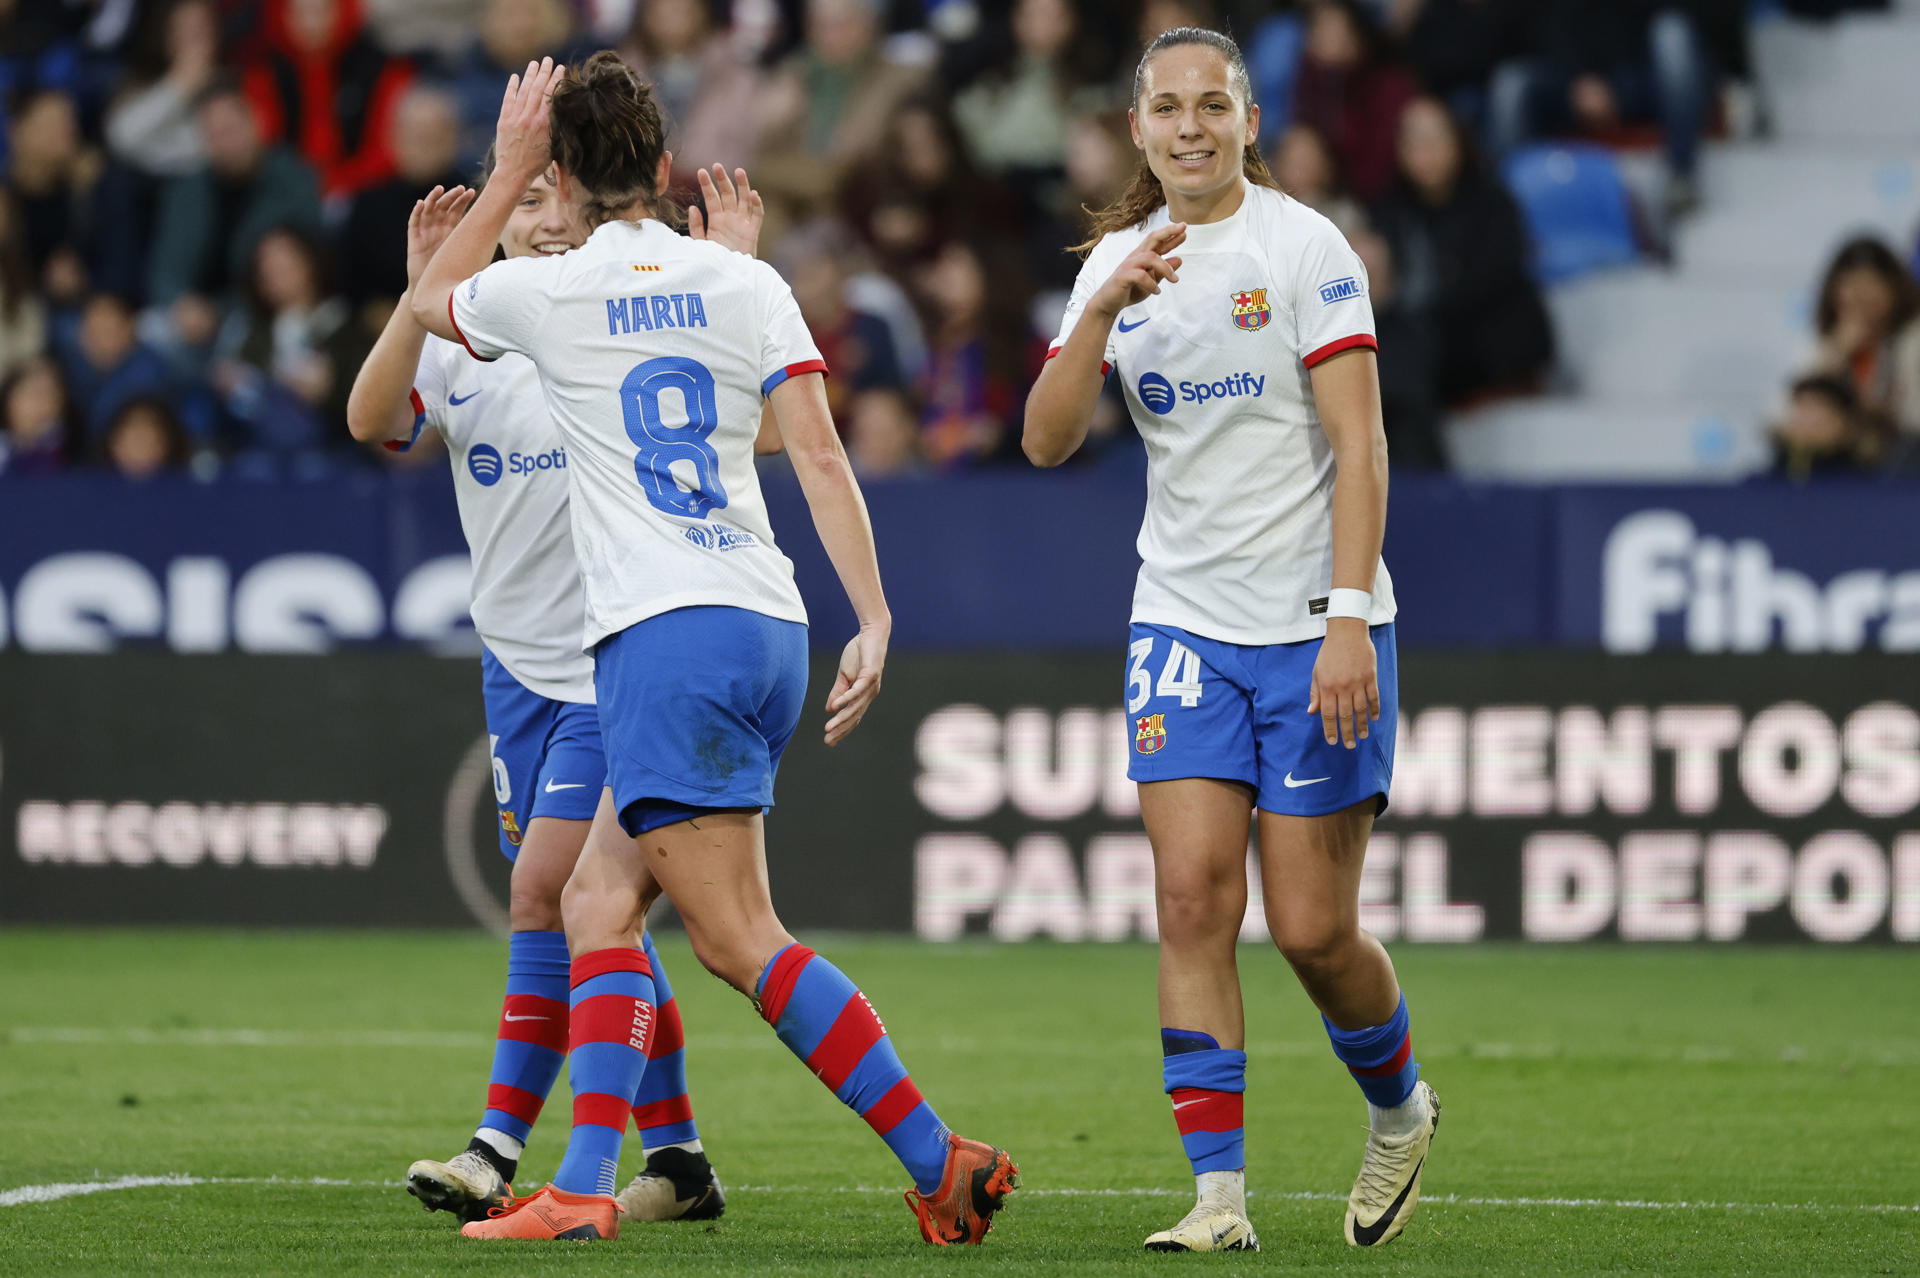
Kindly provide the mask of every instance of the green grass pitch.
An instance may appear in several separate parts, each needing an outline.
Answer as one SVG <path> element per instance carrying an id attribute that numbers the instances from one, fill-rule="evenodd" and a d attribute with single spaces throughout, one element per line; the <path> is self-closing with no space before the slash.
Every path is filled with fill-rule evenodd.
<path id="1" fill-rule="evenodd" d="M 925 945 L 899 940 L 812 938 L 870 994 L 922 1089 L 956 1130 L 1009 1147 L 1025 1183 L 983 1248 L 941 1253 L 920 1245 L 887 1150 L 787 1054 L 744 1001 L 698 970 L 676 934 L 661 945 L 684 1010 L 695 1113 L 730 1196 L 718 1225 L 632 1225 L 612 1244 L 476 1244 L 459 1238 L 448 1215 L 423 1213 L 398 1185 L 410 1159 L 448 1156 L 465 1144 L 483 1095 L 505 947 L 478 935 L 10 931 L 0 949 L 0 1273 L 558 1273 L 734 1274 L 1141 1273 L 1543 1274 L 1911 1274 L 1920 1272 L 1920 955 L 1894 950 L 1403 947 L 1395 952 L 1414 1015 L 1416 1052 L 1445 1107 L 1418 1214 L 1401 1240 L 1371 1253 L 1343 1245 L 1340 1202 L 1357 1165 L 1365 1110 L 1290 975 L 1270 948 L 1242 950 L 1251 1057 L 1247 1103 L 1250 1205 L 1266 1250 L 1256 1256 L 1147 1256 L 1140 1240 L 1185 1212 L 1191 1185 L 1160 1087 L 1150 947 Z M 563 1079 L 522 1165 L 522 1190 L 552 1172 L 569 1110 Z M 182 1181 L 35 1201 L 28 1187 L 165 1175 Z"/>

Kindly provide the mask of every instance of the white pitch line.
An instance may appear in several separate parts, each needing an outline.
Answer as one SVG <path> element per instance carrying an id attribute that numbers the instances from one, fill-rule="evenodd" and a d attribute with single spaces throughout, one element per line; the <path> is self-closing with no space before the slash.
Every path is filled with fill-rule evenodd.
<path id="1" fill-rule="evenodd" d="M 397 1187 L 401 1182 L 364 1180 L 360 1181 L 324 1178 L 238 1177 L 199 1177 L 182 1174 L 168 1174 L 157 1176 L 126 1176 L 106 1181 L 69 1182 L 24 1186 L 0 1192 L 0 1207 L 49 1202 L 71 1197 L 128 1189 L 152 1187 L 187 1187 L 203 1185 L 271 1185 L 309 1187 Z"/>
<path id="2" fill-rule="evenodd" d="M 1656 1200 L 1555 1197 L 1508 1197 L 1444 1194 L 1422 1196 L 1426 1204 L 1510 1208 L 1561 1208 L 1631 1210 L 1711 1210 L 1753 1212 L 1920 1213 L 1920 1204 L 1837 1204 L 1802 1202 L 1753 1202 L 1698 1200 L 1660 1201 Z M 33 1185 L 0 1191 L 0 1207 L 51 1202 L 70 1197 L 136 1188 L 235 1185 L 337 1188 L 400 1188 L 401 1181 L 263 1177 L 201 1177 L 179 1174 L 155 1176 L 126 1176 L 111 1180 Z M 1186 1198 L 1192 1191 L 1167 1187 L 1102 1188 L 1038 1187 L 1018 1190 L 1020 1197 L 1113 1197 Z M 734 1188 L 742 1193 L 894 1195 L 899 1187 L 856 1186 L 824 1189 L 806 1186 L 741 1185 Z M 1345 1195 L 1320 1191 L 1252 1192 L 1247 1195 L 1251 1201 L 1345 1202 Z"/>
<path id="3" fill-rule="evenodd" d="M 20 1044 L 288 1048 L 320 1047 L 485 1050 L 495 1043 L 494 1037 L 485 1033 L 388 1030 L 377 1029 L 326 1031 L 243 1028 L 182 1028 L 15 1026 L 0 1029 L 0 1041 Z M 1578 1049 L 1555 1043 L 1476 1042 L 1423 1047 L 1422 1060 L 1508 1061 L 1597 1060 L 1623 1063 L 1844 1065 L 1857 1064 L 1892 1067 L 1920 1064 L 1920 1046 L 1868 1049 L 1847 1054 L 1810 1052 L 1806 1047 L 1792 1044 L 1749 1050 L 1718 1044 L 1687 1044 L 1627 1049 Z M 1245 1047 L 1250 1056 L 1289 1059 L 1320 1059 L 1330 1054 L 1324 1040 L 1254 1040 Z M 718 1052 L 785 1050 L 771 1033 L 710 1035 L 696 1039 L 697 1044 Z M 1021 1045 L 1020 1054 L 1081 1058 L 1094 1055 L 1111 1060 L 1109 1047 L 1064 1041 Z M 943 1035 L 933 1041 L 941 1051 L 977 1052 L 992 1046 L 974 1037 Z"/>

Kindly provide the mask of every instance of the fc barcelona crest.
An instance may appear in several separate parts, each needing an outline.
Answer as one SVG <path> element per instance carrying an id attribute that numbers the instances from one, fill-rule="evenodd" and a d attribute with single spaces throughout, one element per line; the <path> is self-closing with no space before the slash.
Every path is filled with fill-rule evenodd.
<path id="1" fill-rule="evenodd" d="M 515 814 L 511 810 L 500 809 L 499 813 L 503 833 L 509 844 L 518 848 L 522 844 L 523 833 L 517 823 Z"/>
<path id="2" fill-rule="evenodd" d="M 1140 718 L 1137 722 L 1136 743 L 1136 750 L 1143 755 L 1157 752 L 1165 745 L 1166 737 L 1162 712 Z"/>
<path id="3" fill-rule="evenodd" d="M 1267 300 L 1265 287 L 1232 293 L 1232 318 L 1237 327 L 1249 331 L 1261 329 L 1269 322 L 1272 312 Z"/>

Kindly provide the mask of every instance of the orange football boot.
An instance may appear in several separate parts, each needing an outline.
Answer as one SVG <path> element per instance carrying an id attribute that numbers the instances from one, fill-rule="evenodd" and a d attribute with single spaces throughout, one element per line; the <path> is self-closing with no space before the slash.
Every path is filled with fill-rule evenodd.
<path id="1" fill-rule="evenodd" d="M 922 1195 L 916 1190 L 906 1191 L 905 1200 L 915 1215 L 924 1241 L 937 1246 L 980 1243 L 992 1227 L 992 1216 L 1004 1206 L 1007 1195 L 1019 1185 L 1018 1170 L 1006 1151 L 950 1133 L 949 1150 L 941 1183 L 933 1195 Z"/>
<path id="2" fill-rule="evenodd" d="M 489 1218 L 463 1225 L 461 1235 L 477 1239 L 613 1240 L 618 1233 L 618 1209 L 612 1196 L 571 1194 L 548 1185 L 533 1195 L 487 1213 Z"/>

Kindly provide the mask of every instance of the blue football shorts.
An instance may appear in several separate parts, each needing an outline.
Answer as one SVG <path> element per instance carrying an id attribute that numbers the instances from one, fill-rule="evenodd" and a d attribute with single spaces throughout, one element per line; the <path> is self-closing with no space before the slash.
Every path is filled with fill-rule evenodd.
<path id="1" fill-rule="evenodd" d="M 610 784 L 623 828 L 632 836 L 715 809 L 769 808 L 773 803 L 774 775 L 800 718 L 807 686 L 808 627 L 737 607 L 700 606 L 677 609 L 651 617 L 601 641 L 596 650 L 596 689 Z"/>
<path id="2" fill-rule="evenodd" d="M 1393 624 L 1373 626 L 1370 632 L 1376 651 L 1381 714 L 1353 750 L 1326 743 L 1321 715 L 1308 712 L 1312 671 L 1323 640 L 1257 646 L 1211 640 L 1172 626 L 1135 622 L 1131 628 L 1125 695 L 1131 733 L 1128 776 L 1138 782 L 1204 777 L 1241 782 L 1255 791 L 1257 808 L 1283 815 L 1315 816 L 1338 812 L 1372 797 L 1383 812 L 1390 789 L 1397 719 L 1397 662 Z"/>
<path id="3" fill-rule="evenodd" d="M 483 691 L 494 787 L 501 825 L 501 851 L 511 860 L 515 859 L 529 822 L 541 817 L 591 821 L 605 784 L 606 766 L 599 719 L 594 706 L 554 700 L 533 692 L 520 683 L 490 651 L 482 649 Z"/>

